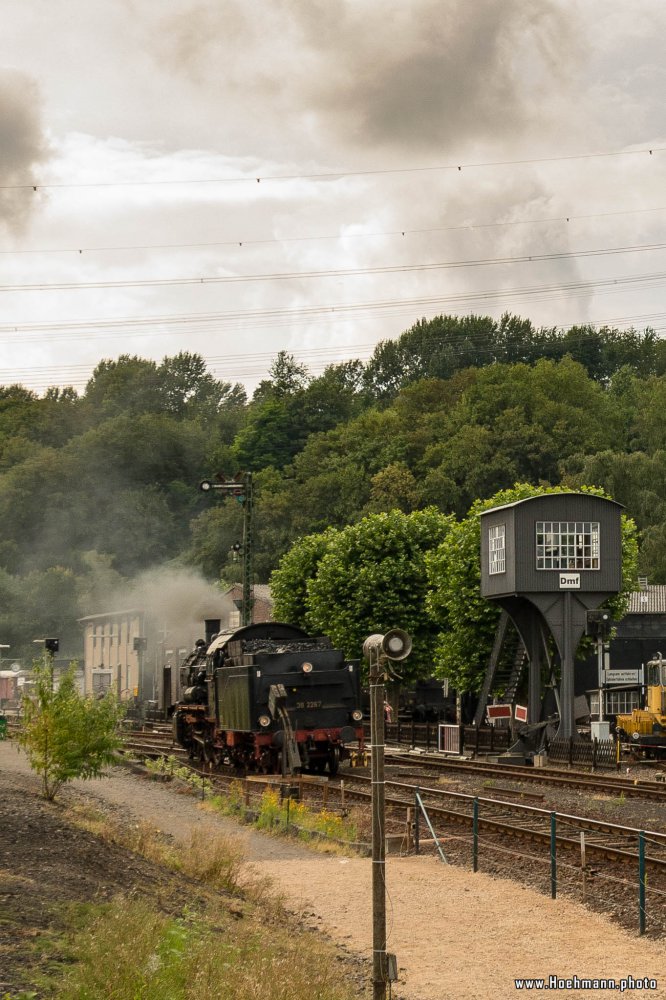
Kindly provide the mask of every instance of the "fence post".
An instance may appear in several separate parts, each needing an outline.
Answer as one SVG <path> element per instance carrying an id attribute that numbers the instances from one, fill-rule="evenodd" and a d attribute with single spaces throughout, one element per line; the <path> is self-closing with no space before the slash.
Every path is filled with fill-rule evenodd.
<path id="1" fill-rule="evenodd" d="M 494 748 L 494 734 L 495 728 L 492 724 L 490 727 L 490 744 L 489 749 L 491 753 L 493 752 Z"/>
<path id="2" fill-rule="evenodd" d="M 479 806 L 478 799 L 476 796 L 473 802 L 473 871 L 478 872 L 478 816 Z"/>
<path id="3" fill-rule="evenodd" d="M 420 839 L 419 820 L 419 805 L 418 801 L 419 795 L 418 785 L 415 789 L 414 807 L 415 811 L 414 830 L 414 841 L 415 853 L 419 854 Z"/>
<path id="4" fill-rule="evenodd" d="M 431 730 L 430 723 L 428 720 L 426 723 L 426 752 L 430 751 L 430 740 Z"/>
<path id="5" fill-rule="evenodd" d="M 645 865 L 645 834 L 642 830 L 639 834 L 639 934 L 644 936 L 646 923 L 645 902 L 646 876 Z"/>
<path id="6" fill-rule="evenodd" d="M 569 746 L 568 761 L 569 767 L 573 767 L 573 755 L 574 741 L 573 736 L 569 738 Z"/>
<path id="7" fill-rule="evenodd" d="M 416 744 L 415 739 L 415 721 L 416 720 L 412 719 L 411 728 L 411 748 L 415 748 Z"/>
<path id="8" fill-rule="evenodd" d="M 551 898 L 556 899 L 557 871 L 556 846 L 556 812 L 551 812 L 550 856 L 551 862 Z"/>
<path id="9" fill-rule="evenodd" d="M 399 746 L 401 743 L 401 722 L 400 717 L 398 714 L 397 723 L 397 742 Z"/>

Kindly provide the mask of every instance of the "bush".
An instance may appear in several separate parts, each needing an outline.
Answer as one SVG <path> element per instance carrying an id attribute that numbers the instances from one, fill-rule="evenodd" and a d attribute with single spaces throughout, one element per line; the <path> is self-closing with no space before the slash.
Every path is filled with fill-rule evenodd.
<path id="1" fill-rule="evenodd" d="M 88 779 L 101 775 L 103 767 L 114 762 L 114 755 L 121 744 L 117 729 L 123 711 L 112 691 L 108 691 L 101 700 L 81 696 L 76 688 L 74 663 L 55 684 L 52 662 L 37 662 L 33 669 L 34 686 L 29 694 L 24 696 L 22 706 L 24 722 L 18 741 L 27 754 L 31 767 L 41 776 L 43 795 L 53 801 L 63 784 L 76 778 Z"/>

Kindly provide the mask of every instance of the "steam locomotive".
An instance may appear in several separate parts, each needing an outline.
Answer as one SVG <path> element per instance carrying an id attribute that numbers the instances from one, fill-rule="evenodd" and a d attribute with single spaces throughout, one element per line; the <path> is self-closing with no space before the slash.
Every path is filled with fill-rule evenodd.
<path id="1" fill-rule="evenodd" d="M 285 623 L 265 622 L 217 634 L 208 642 L 200 640 L 181 668 L 181 697 L 173 711 L 174 740 L 194 757 L 217 766 L 228 763 L 239 770 L 286 774 L 306 770 L 335 775 L 340 762 L 349 756 L 349 745 L 363 742 L 359 660 L 349 660 L 324 637 L 312 637 L 300 629 Z"/>

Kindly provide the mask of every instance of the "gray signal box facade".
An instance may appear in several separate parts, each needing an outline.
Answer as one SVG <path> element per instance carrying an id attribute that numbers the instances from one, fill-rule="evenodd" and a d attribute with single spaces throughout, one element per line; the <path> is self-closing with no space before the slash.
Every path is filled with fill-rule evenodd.
<path id="1" fill-rule="evenodd" d="M 621 504 L 589 494 L 571 492 L 541 495 L 491 509 L 481 514 L 481 594 L 496 602 L 507 611 L 524 643 L 530 660 L 530 690 L 527 721 L 536 723 L 540 704 L 540 663 L 547 629 L 555 640 L 562 666 L 559 737 L 574 736 L 574 660 L 576 649 L 586 627 L 587 614 L 622 589 Z"/>

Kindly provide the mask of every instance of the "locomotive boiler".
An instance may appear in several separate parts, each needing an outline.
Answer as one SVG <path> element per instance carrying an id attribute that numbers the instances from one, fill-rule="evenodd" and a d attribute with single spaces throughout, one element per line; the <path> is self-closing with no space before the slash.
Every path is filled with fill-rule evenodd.
<path id="1" fill-rule="evenodd" d="M 216 767 L 227 763 L 240 770 L 290 774 L 302 770 L 336 774 L 340 761 L 349 756 L 350 744 L 363 743 L 359 661 L 349 659 L 325 637 L 313 637 L 297 627 L 284 623 L 264 622 L 217 634 L 208 644 L 201 639 L 181 669 L 181 698 L 173 710 L 174 739 L 193 756 Z"/>

